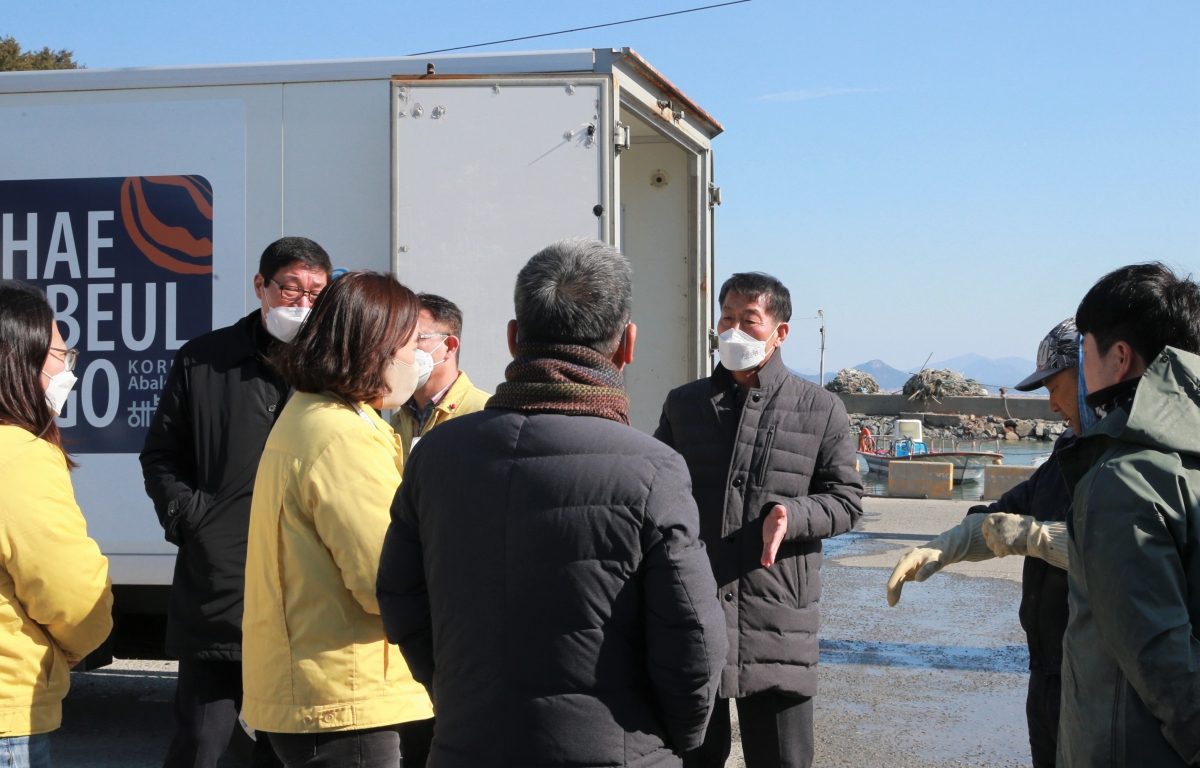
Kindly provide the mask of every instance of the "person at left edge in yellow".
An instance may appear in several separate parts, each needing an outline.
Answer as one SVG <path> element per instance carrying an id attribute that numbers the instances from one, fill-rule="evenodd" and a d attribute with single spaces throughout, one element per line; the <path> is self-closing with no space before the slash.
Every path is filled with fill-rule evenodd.
<path id="1" fill-rule="evenodd" d="M 432 738 L 432 705 L 423 687 L 414 680 L 399 650 L 386 640 L 375 593 L 376 577 L 393 497 L 401 481 L 399 445 L 392 428 L 375 411 L 403 405 L 417 388 L 418 368 L 416 363 L 418 300 L 413 292 L 388 275 L 354 271 L 331 282 L 320 295 L 292 343 L 278 352 L 279 369 L 296 391 L 272 429 L 258 467 L 250 515 L 243 628 L 243 717 L 254 729 L 268 733 L 270 745 L 284 764 L 315 768 L 399 768 L 402 748 L 405 768 L 422 767 Z"/>
<path id="2" fill-rule="evenodd" d="M 69 471 L 76 465 L 66 456 L 54 417 L 61 412 L 76 378 L 72 372 L 79 352 L 66 348 L 45 295 L 37 288 L 18 281 L 0 280 L 0 628 L 0 765 L 45 768 L 51 765 L 49 733 L 62 725 L 61 703 L 70 686 L 70 669 L 104 642 L 112 628 L 112 598 L 107 559 L 86 532 L 86 523 L 74 497 Z"/>

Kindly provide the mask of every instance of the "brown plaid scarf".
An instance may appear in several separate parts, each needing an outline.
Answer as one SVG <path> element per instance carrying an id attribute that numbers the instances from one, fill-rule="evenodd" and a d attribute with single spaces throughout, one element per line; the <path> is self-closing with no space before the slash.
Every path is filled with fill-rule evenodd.
<path id="1" fill-rule="evenodd" d="M 577 345 L 542 343 L 518 343 L 516 359 L 506 368 L 506 382 L 499 385 L 494 396 L 488 402 L 485 408 L 514 410 L 530 413 L 554 413 L 603 417 L 629 425 L 629 400 L 624 388 L 623 375 L 610 360 L 591 348 Z"/>

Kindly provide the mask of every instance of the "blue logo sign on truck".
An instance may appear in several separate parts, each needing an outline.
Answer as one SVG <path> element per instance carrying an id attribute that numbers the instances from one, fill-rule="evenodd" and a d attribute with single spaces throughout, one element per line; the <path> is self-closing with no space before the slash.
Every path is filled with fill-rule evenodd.
<path id="1" fill-rule="evenodd" d="M 3 278 L 31 282 L 46 291 L 67 347 L 81 351 L 75 373 L 80 379 L 58 421 L 69 453 L 139 453 L 175 355 L 184 342 L 212 329 L 213 195 L 210 183 L 199 175 L 0 181 L 0 263 Z"/>

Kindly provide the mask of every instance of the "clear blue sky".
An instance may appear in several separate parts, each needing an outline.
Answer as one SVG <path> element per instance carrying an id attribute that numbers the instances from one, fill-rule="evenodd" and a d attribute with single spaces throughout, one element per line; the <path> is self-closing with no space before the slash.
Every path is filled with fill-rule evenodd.
<path id="1" fill-rule="evenodd" d="M 755 0 L 746 4 L 685 16 L 483 50 L 633 46 L 722 122 L 727 130 L 715 143 L 724 204 L 718 211 L 718 278 L 740 269 L 774 272 L 791 287 L 797 318 L 825 309 L 829 324 L 828 369 L 879 357 L 899 368 L 967 353 L 1032 358 L 1042 334 L 1071 312 L 1089 285 L 1108 268 L 1156 258 L 1200 273 L 1200 4 L 1192 0 L 1129 3 L 957 2 L 800 3 L 782 0 Z M 30 47 L 72 48 L 89 67 L 130 66 L 388 56 L 677 10 L 714 0 L 612 0 L 603 4 L 548 2 L 230 2 L 4 0 L 0 30 Z M 816 324 L 797 320 L 785 353 L 793 368 L 817 367 Z"/>

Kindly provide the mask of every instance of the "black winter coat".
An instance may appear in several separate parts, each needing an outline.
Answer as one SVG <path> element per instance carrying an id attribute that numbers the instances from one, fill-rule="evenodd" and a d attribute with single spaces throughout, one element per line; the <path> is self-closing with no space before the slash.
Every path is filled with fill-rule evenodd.
<path id="1" fill-rule="evenodd" d="M 1020 622 L 1027 635 L 1030 657 L 1030 670 L 1049 674 L 1060 674 L 1063 640 L 1069 616 L 1067 572 L 1035 557 L 1025 557 L 1022 583 L 1023 595 L 1019 610 Z M 1008 491 L 992 504 L 972 507 L 969 513 L 984 513 L 1003 512 L 1020 515 L 1029 515 L 1040 521 L 1064 522 L 1071 507 L 1072 499 L 1058 462 L 1059 451 L 1072 445 L 1076 438 L 1071 431 L 1057 439 L 1051 457 L 1037 469 L 1031 477 Z"/>
<path id="2" fill-rule="evenodd" d="M 727 647 L 716 589 L 698 533 L 698 520 L 685 466 L 678 455 L 633 428 L 599 417 L 486 410 L 448 421 L 424 437 L 406 465 L 380 562 L 377 593 L 387 637 L 400 646 L 414 677 L 428 687 L 436 709 L 437 725 L 429 762 L 431 768 L 497 766 L 678 766 L 678 754 L 702 743 Z"/>
<path id="3" fill-rule="evenodd" d="M 737 393 L 732 375 L 719 364 L 711 377 L 692 382 L 669 392 L 655 436 L 681 453 L 687 463 L 701 520 L 701 537 L 708 548 L 728 626 L 730 649 L 718 696 L 737 699 L 767 690 L 812 697 L 817 688 L 819 601 L 821 590 L 822 539 L 850 531 L 862 515 L 861 496 L 863 491 L 845 409 L 837 396 L 787 371 L 778 349 L 759 372 L 760 388 Z M 778 503 L 787 509 L 787 535 L 771 568 L 762 567 L 762 518 Z"/>
<path id="4" fill-rule="evenodd" d="M 261 323 L 261 313 L 257 310 L 232 326 L 210 332 L 188 342 L 178 351 L 140 457 L 147 491 L 168 541 L 179 546 L 168 608 L 167 653 L 181 659 L 240 660 L 245 564 L 252 490 L 265 441 L 289 397 L 289 388 L 282 376 L 264 357 L 271 341 Z"/>

